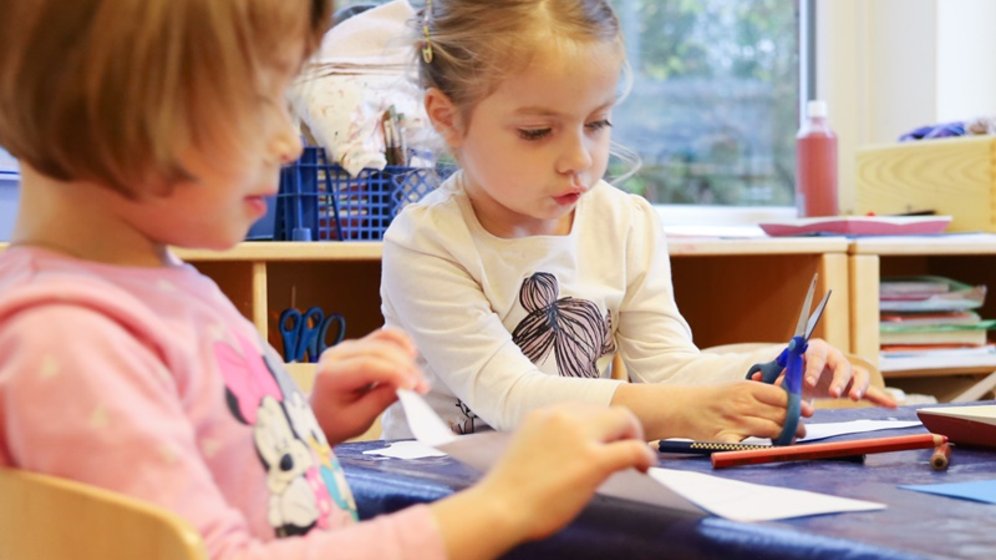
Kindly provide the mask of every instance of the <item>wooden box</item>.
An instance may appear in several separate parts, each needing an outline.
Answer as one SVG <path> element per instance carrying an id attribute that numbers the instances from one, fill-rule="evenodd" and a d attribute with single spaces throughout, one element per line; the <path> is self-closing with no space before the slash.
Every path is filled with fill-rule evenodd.
<path id="1" fill-rule="evenodd" d="M 940 215 L 952 215 L 952 222 L 947 231 L 996 231 L 996 136 L 972 136 L 945 139 L 927 140 L 867 147 L 859 150 L 857 160 L 856 205 L 858 214 L 872 212 L 881 215 L 926 211 L 932 211 Z"/>

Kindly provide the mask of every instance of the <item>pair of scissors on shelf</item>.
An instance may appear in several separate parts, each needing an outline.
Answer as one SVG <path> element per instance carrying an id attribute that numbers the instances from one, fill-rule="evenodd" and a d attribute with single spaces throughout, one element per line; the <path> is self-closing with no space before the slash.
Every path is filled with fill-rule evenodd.
<path id="1" fill-rule="evenodd" d="M 747 379 L 752 379 L 755 373 L 760 372 L 762 382 L 772 384 L 784 369 L 785 373 L 783 384 L 789 398 L 786 420 L 781 433 L 773 442 L 776 445 L 789 445 L 794 437 L 801 413 L 801 399 L 804 368 L 803 357 L 808 347 L 808 341 L 822 315 L 832 291 L 828 290 L 816 308 L 810 313 L 818 275 L 814 275 L 799 316 L 795 332 L 784 350 L 772 361 L 752 365 L 747 374 Z"/>
<path id="2" fill-rule="evenodd" d="M 296 308 L 289 308 L 281 312 L 279 319 L 279 329 L 283 344 L 283 354 L 285 362 L 304 362 L 306 357 L 308 362 L 317 362 L 320 355 L 328 348 L 342 341 L 345 335 L 346 323 L 344 316 L 338 313 L 332 313 L 327 316 L 320 307 L 312 307 L 303 313 Z M 330 326 L 335 325 L 332 342 L 328 341 Z"/>

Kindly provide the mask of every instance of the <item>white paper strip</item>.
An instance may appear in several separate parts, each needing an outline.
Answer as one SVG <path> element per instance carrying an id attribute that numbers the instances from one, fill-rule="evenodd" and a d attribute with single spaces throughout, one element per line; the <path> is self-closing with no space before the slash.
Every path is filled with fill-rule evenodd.
<path id="1" fill-rule="evenodd" d="M 761 521 L 830 513 L 884 509 L 885 504 L 845 498 L 805 491 L 746 483 L 696 472 L 669 469 L 653 468 L 647 475 L 634 470 L 620 471 L 609 477 L 598 490 L 600 494 L 701 515 L 711 514 L 737 521 Z M 421 397 L 412 391 L 398 390 L 399 395 L 413 433 L 419 442 L 442 451 L 482 472 L 499 460 L 510 435 L 502 432 L 485 432 L 462 436 L 455 435 Z"/>

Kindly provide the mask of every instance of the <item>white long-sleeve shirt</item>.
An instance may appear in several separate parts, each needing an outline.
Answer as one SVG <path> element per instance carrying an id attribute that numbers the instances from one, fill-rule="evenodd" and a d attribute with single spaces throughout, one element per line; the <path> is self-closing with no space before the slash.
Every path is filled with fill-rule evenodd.
<path id="1" fill-rule="evenodd" d="M 665 239 L 655 210 L 644 198 L 626 193 L 602 181 L 579 200 L 569 235 L 498 238 L 482 228 L 457 178 L 453 177 L 417 204 L 409 205 L 394 221 L 385 236 L 383 253 L 382 308 L 386 323 L 408 331 L 421 353 L 419 362 L 433 385 L 427 401 L 457 432 L 466 433 L 484 428 L 511 429 L 532 409 L 555 402 L 582 401 L 608 405 L 620 381 L 611 379 L 612 354 L 620 352 L 631 381 L 700 383 L 741 379 L 757 354 L 702 354 L 693 342 L 689 326 L 676 308 Z M 386 438 L 411 437 L 401 409 L 396 405 L 388 409 L 383 424 Z"/>

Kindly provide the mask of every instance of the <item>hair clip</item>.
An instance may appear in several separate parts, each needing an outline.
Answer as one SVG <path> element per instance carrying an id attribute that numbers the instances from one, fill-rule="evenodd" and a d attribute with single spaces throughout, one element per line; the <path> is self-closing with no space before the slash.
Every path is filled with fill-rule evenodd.
<path id="1" fill-rule="evenodd" d="M 422 59 L 426 64 L 430 64 L 433 59 L 433 53 L 430 39 L 429 20 L 432 8 L 432 0 L 426 0 L 422 29 L 424 40 L 424 44 L 421 50 Z"/>

